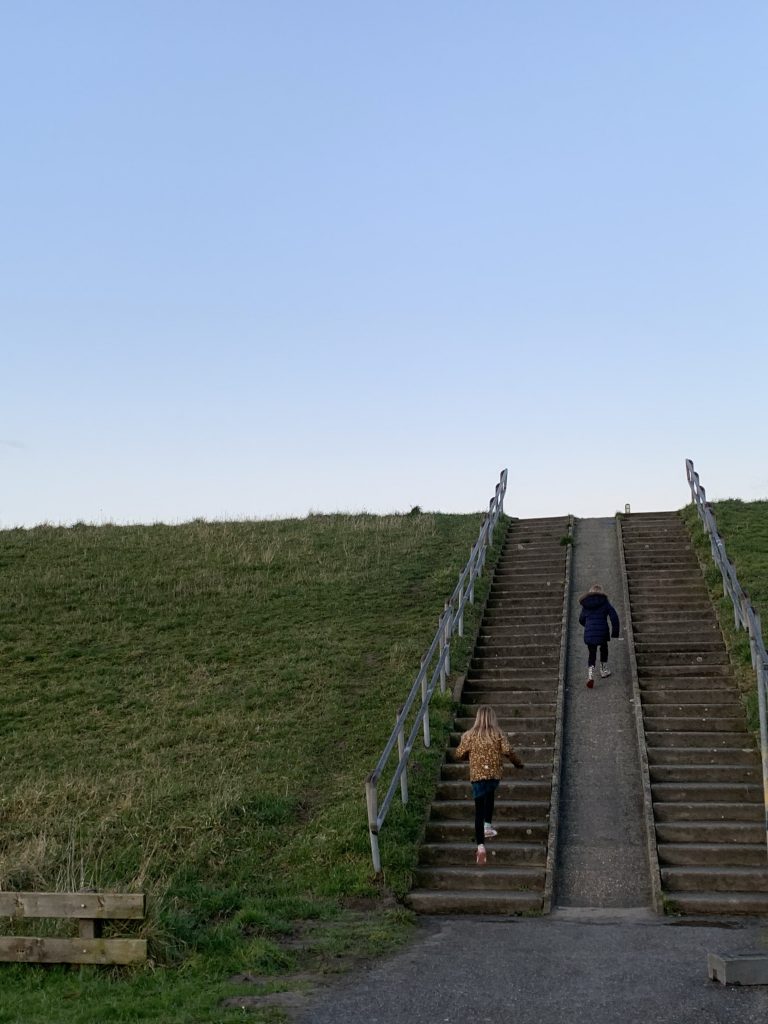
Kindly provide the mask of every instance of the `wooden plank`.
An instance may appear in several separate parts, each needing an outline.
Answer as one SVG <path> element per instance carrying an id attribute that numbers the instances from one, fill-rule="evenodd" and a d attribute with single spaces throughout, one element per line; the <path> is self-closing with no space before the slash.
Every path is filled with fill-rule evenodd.
<path id="1" fill-rule="evenodd" d="M 0 892 L 0 917 L 23 918 L 77 918 L 104 919 L 142 919 L 145 915 L 145 894 L 83 893 L 55 893 L 11 892 Z"/>
<path id="2" fill-rule="evenodd" d="M 35 963 L 110 964 L 124 965 L 146 960 L 147 944 L 144 939 L 104 939 L 11 937 L 3 936 L 0 940 L 0 962 Z"/>

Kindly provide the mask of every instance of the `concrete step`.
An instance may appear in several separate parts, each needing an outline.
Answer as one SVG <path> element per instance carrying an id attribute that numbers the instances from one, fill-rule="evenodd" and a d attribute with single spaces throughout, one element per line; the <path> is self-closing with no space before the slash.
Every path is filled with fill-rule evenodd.
<path id="1" fill-rule="evenodd" d="M 536 614 L 549 618 L 562 611 L 562 594 L 548 595 L 534 595 L 521 590 L 503 594 L 489 594 L 486 606 L 489 612 L 503 610 L 507 615 L 512 614 L 518 610 L 524 610 L 527 615 L 532 616 Z"/>
<path id="2" fill-rule="evenodd" d="M 683 606 L 679 597 L 660 594 L 640 594 L 633 591 L 630 584 L 630 604 L 633 621 L 640 623 L 647 621 L 671 620 L 677 611 L 677 621 L 686 622 L 704 618 L 712 613 L 712 605 L 705 592 L 695 597 L 687 597 Z"/>
<path id="3" fill-rule="evenodd" d="M 552 574 L 526 574 L 518 572 L 494 576 L 493 580 L 489 587 L 489 596 L 497 597 L 502 596 L 531 599 L 541 603 L 548 601 L 554 604 L 558 597 L 562 599 L 564 587 L 564 565 L 560 565 Z"/>
<path id="4" fill-rule="evenodd" d="M 543 729 L 548 730 L 554 728 L 554 720 L 553 709 L 550 704 L 542 713 L 542 705 L 515 705 L 507 708 L 500 704 L 496 709 L 497 720 L 505 733 L 521 729 L 538 731 Z M 475 715 L 461 715 L 454 719 L 454 729 L 464 733 L 475 724 Z"/>
<path id="5" fill-rule="evenodd" d="M 457 712 L 464 717 L 475 714 L 477 706 L 482 703 L 493 705 L 497 712 L 501 709 L 521 707 L 540 708 L 542 716 L 550 714 L 554 711 L 556 693 L 554 689 L 543 692 L 532 690 L 519 691 L 511 690 L 483 691 L 481 697 L 472 695 L 472 699 L 467 699 L 467 693 L 462 694 L 462 700 Z"/>
<path id="6" fill-rule="evenodd" d="M 676 708 L 683 710 L 688 707 L 723 708 L 735 708 L 742 711 L 743 706 L 735 687 L 714 689 L 676 688 L 678 689 L 666 688 L 655 689 L 651 685 L 642 691 L 642 702 L 644 707 Z"/>
<path id="7" fill-rule="evenodd" d="M 651 649 L 644 650 L 642 645 L 636 651 L 636 657 L 638 668 L 646 668 L 653 667 L 665 669 L 668 673 L 677 671 L 678 666 L 701 666 L 728 665 L 728 655 L 724 649 L 712 649 L 698 652 L 694 650 L 662 651 Z"/>
<path id="8" fill-rule="evenodd" d="M 552 745 L 528 745 L 524 743 L 513 743 L 515 751 L 523 761 L 526 767 L 520 771 L 524 774 L 528 771 L 529 766 L 537 764 L 552 764 L 553 750 Z M 462 768 L 464 772 L 468 773 L 468 761 L 464 759 L 458 760 L 455 755 L 458 740 L 456 745 L 448 748 L 446 752 L 446 766 L 457 766 Z M 510 770 L 517 771 L 510 766 Z"/>
<path id="9" fill-rule="evenodd" d="M 551 779 L 538 779 L 522 777 L 524 770 L 510 769 L 514 774 L 505 774 L 499 789 L 496 793 L 503 792 L 505 799 L 518 800 L 536 800 L 549 801 L 551 788 Z M 436 798 L 441 801 L 455 800 L 464 802 L 468 808 L 473 807 L 471 784 L 468 779 L 462 780 L 445 780 L 438 783 L 436 790 Z"/>
<path id="10" fill-rule="evenodd" d="M 651 629 L 670 630 L 676 628 L 683 632 L 686 628 L 719 628 L 714 610 L 710 603 L 702 604 L 696 609 L 676 607 L 665 608 L 663 613 L 655 607 L 651 606 L 646 607 L 636 606 L 632 614 L 633 631 L 639 631 Z"/>
<path id="11" fill-rule="evenodd" d="M 638 677 L 640 686 L 655 685 L 670 680 L 676 685 L 683 686 L 686 679 L 697 679 L 703 686 L 717 685 L 714 681 L 718 679 L 725 680 L 728 685 L 733 686 L 733 680 L 730 667 L 725 664 L 710 665 L 703 663 L 699 663 L 688 665 L 677 664 L 673 666 L 664 663 L 656 665 L 638 665 Z"/>
<path id="12" fill-rule="evenodd" d="M 511 821 L 548 820 L 550 807 L 549 800 L 518 800 L 496 799 L 494 813 L 494 821 L 504 822 Z M 431 818 L 433 822 L 460 818 L 470 822 L 474 821 L 474 801 L 434 800 L 431 806 Z"/>
<path id="13" fill-rule="evenodd" d="M 646 582 L 692 582 L 701 583 L 703 577 L 697 564 L 692 564 L 689 555 L 684 555 L 672 561 L 668 558 L 658 558 L 655 563 L 649 560 L 648 552 L 641 554 L 635 552 L 625 553 L 625 563 L 628 575 L 633 580 L 640 580 Z"/>
<path id="14" fill-rule="evenodd" d="M 525 691 L 542 692 L 556 692 L 559 669 L 559 668 L 510 668 L 499 670 L 485 668 L 481 669 L 468 668 L 462 695 L 473 689 L 496 689 L 521 693 Z"/>
<path id="15" fill-rule="evenodd" d="M 506 704 L 501 702 L 493 706 L 502 729 L 509 727 L 513 728 L 519 720 L 524 719 L 546 723 L 547 729 L 553 718 L 555 711 L 554 703 L 545 704 L 535 703 Z M 471 728 L 475 720 L 475 710 L 470 706 L 465 714 L 459 714 L 455 721 L 455 728 L 465 730 Z M 482 703 L 490 704 L 492 702 L 483 700 Z"/>
<path id="16" fill-rule="evenodd" d="M 657 843 L 661 844 L 678 845 L 676 844 L 732 845 L 737 846 L 741 845 L 760 846 L 766 854 L 765 831 L 762 821 L 709 821 L 684 820 L 678 821 L 656 822 Z"/>
<path id="17" fill-rule="evenodd" d="M 642 636 L 634 638 L 636 654 L 663 656 L 668 663 L 674 664 L 676 660 L 687 661 L 700 655 L 704 657 L 714 653 L 720 654 L 725 653 L 722 639 L 712 632 L 702 639 L 688 637 L 676 641 L 674 637 L 664 638 L 653 638 Z"/>
<path id="18" fill-rule="evenodd" d="M 539 892 L 543 890 L 545 873 L 544 868 L 536 865 L 527 865 L 504 867 L 494 867 L 490 862 L 481 867 L 474 863 L 474 853 L 468 866 L 417 866 L 414 872 L 414 879 L 416 887 L 434 890 L 461 890 L 465 891 L 478 890 L 484 891 L 491 890 Z"/>
<path id="19" fill-rule="evenodd" d="M 561 619 L 544 628 L 538 623 L 533 622 L 526 626 L 514 625 L 504 626 L 500 625 L 491 629 L 484 623 L 479 632 L 477 644 L 478 648 L 483 648 L 489 645 L 494 646 L 508 646 L 533 645 L 538 643 L 540 650 L 552 646 L 559 646 L 561 634 Z"/>
<path id="20" fill-rule="evenodd" d="M 727 803 L 701 802 L 682 802 L 675 801 L 667 803 L 654 802 L 653 806 L 656 822 L 683 821 L 720 821 L 729 822 L 734 821 L 763 822 L 764 812 L 762 803 L 751 802 Z"/>
<path id="21" fill-rule="evenodd" d="M 722 635 L 715 620 L 707 618 L 695 619 L 688 622 L 684 621 L 670 622 L 663 620 L 654 620 L 648 619 L 642 623 L 633 620 L 633 632 L 635 641 L 651 640 L 655 639 L 673 642 L 682 635 L 690 642 L 699 638 L 706 640 L 714 638 L 723 643 Z"/>
<path id="22" fill-rule="evenodd" d="M 482 652 L 478 655 L 473 656 L 470 661 L 470 669 L 473 673 L 486 671 L 503 672 L 509 669 L 514 670 L 521 670 L 536 669 L 549 672 L 557 672 L 559 665 L 559 650 L 548 654 L 528 655 L 522 654 L 505 655 L 501 654 L 493 655 Z"/>
<path id="23" fill-rule="evenodd" d="M 759 892 L 768 895 L 768 867 L 756 868 L 748 866 L 722 867 L 713 868 L 707 867 L 666 867 L 661 867 L 662 887 L 673 892 Z"/>
<path id="24" fill-rule="evenodd" d="M 541 867 L 546 866 L 546 843 L 528 843 L 504 841 L 497 838 L 486 842 L 489 865 L 499 867 L 526 865 Z M 467 842 L 448 842 L 426 843 L 421 846 L 419 856 L 419 865 L 451 865 L 465 867 L 475 861 L 476 845 L 474 840 Z"/>
<path id="25" fill-rule="evenodd" d="M 678 733 L 688 732 L 699 733 L 721 732 L 730 733 L 746 732 L 744 715 L 728 717 L 720 716 L 714 713 L 695 715 L 657 714 L 657 706 L 653 706 L 654 714 L 650 715 L 645 707 L 644 723 L 647 731 L 652 732 L 672 731 Z"/>
<path id="26" fill-rule="evenodd" d="M 732 747 L 706 745 L 699 747 L 690 746 L 680 747 L 647 747 L 649 765 L 717 765 L 721 764 L 755 766 L 759 769 L 759 756 L 754 745 L 743 745 L 750 741 L 739 733 L 740 745 Z"/>
<path id="27" fill-rule="evenodd" d="M 671 675 L 651 673 L 644 674 L 639 680 L 640 689 L 644 700 L 646 694 L 663 691 L 673 691 L 698 690 L 711 693 L 719 699 L 724 693 L 733 693 L 737 689 L 729 672 L 723 672 L 713 676 L 691 675 Z"/>
<path id="28" fill-rule="evenodd" d="M 522 667 L 518 668 L 508 667 L 503 669 L 481 668 L 474 668 L 470 667 L 467 671 L 466 676 L 467 681 L 473 683 L 478 681 L 485 682 L 491 682 L 495 685 L 506 682 L 518 689 L 538 689 L 549 680 L 556 689 L 558 672 L 557 668 Z"/>
<path id="29" fill-rule="evenodd" d="M 742 728 L 734 732 L 725 732 L 711 731 L 707 732 L 659 730 L 649 731 L 646 725 L 646 744 L 648 749 L 655 748 L 680 748 L 684 747 L 703 748 L 712 748 L 722 747 L 735 748 L 744 747 L 749 741 Z"/>
<path id="30" fill-rule="evenodd" d="M 472 813 L 460 819 L 432 819 L 427 822 L 425 830 L 425 838 L 428 843 L 465 843 L 474 842 L 474 815 Z M 538 820 L 530 820 L 524 819 L 499 821 L 495 815 L 494 825 L 499 831 L 498 839 L 515 843 L 546 843 L 548 835 L 548 821 L 545 817 Z"/>
<path id="31" fill-rule="evenodd" d="M 541 756 L 538 752 L 544 748 L 552 748 L 554 739 L 554 727 L 547 732 L 537 731 L 526 731 L 520 728 L 506 731 L 511 745 L 521 758 L 526 762 L 520 750 L 532 747 L 536 755 L 535 760 L 540 760 Z M 450 733 L 450 747 L 458 747 L 459 740 L 462 733 Z M 450 760 L 456 760 L 454 755 Z"/>
<path id="32" fill-rule="evenodd" d="M 480 636 L 476 642 L 473 654 L 475 658 L 485 657 L 490 658 L 520 656 L 533 659 L 552 658 L 556 661 L 559 654 L 559 635 L 558 641 L 547 644 L 543 643 L 540 636 L 524 638 L 520 637 L 511 641 L 505 640 L 499 636 Z"/>
<path id="33" fill-rule="evenodd" d="M 516 734 L 534 732 L 548 733 L 554 731 L 554 716 L 550 715 L 541 717 L 525 716 L 510 717 L 502 716 L 497 717 L 502 730 L 509 735 Z M 454 724 L 454 729 L 463 733 L 474 726 L 475 716 L 464 718 L 456 718 Z"/>
<path id="34" fill-rule="evenodd" d="M 551 752 L 548 763 L 541 761 L 524 761 L 525 765 L 524 769 L 517 769 L 510 766 L 509 773 L 514 772 L 514 777 L 520 781 L 545 780 L 551 783 L 552 771 Z M 460 761 L 445 763 L 441 766 L 440 778 L 444 781 L 463 781 L 468 783 L 468 763 L 465 758 Z"/>
<path id="35" fill-rule="evenodd" d="M 405 898 L 406 905 L 418 913 L 427 914 L 464 914 L 513 915 L 529 913 L 540 913 L 542 909 L 542 898 L 540 893 L 526 892 L 484 891 L 459 891 L 453 892 L 443 891 L 413 890 Z"/>
<path id="36" fill-rule="evenodd" d="M 751 892 L 742 893 L 734 892 L 675 892 L 668 895 L 670 909 L 675 912 L 694 916 L 699 915 L 718 915 L 725 916 L 748 915 L 768 915 L 768 894 Z"/>
<path id="37" fill-rule="evenodd" d="M 722 865 L 758 867 L 765 872 L 767 861 L 765 843 L 701 843 L 686 842 L 682 843 L 659 843 L 657 847 L 660 866 L 704 866 L 717 868 Z"/>
<path id="38" fill-rule="evenodd" d="M 717 782 L 733 784 L 762 785 L 762 773 L 759 765 L 734 764 L 726 764 L 718 762 L 713 764 L 679 764 L 649 765 L 651 783 L 675 783 L 685 785 L 689 783 L 710 783 Z"/>
<path id="39" fill-rule="evenodd" d="M 760 785 L 752 783 L 697 782 L 682 783 L 674 782 L 654 783 L 651 787 L 654 802 L 668 803 L 675 802 L 697 803 L 710 802 L 719 804 L 730 803 L 763 803 L 762 780 Z"/>

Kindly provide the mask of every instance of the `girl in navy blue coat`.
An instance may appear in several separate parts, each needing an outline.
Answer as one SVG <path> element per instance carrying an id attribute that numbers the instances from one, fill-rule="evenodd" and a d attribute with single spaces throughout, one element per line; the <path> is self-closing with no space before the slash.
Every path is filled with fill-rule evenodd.
<path id="1" fill-rule="evenodd" d="M 608 642 L 611 636 L 616 639 L 619 635 L 620 627 L 618 615 L 599 584 L 593 584 L 587 594 L 580 598 L 581 611 L 578 622 L 584 627 L 584 641 L 588 648 L 588 675 L 586 686 L 591 689 L 594 684 L 594 672 L 598 646 L 600 651 L 600 659 L 599 674 L 604 678 L 611 674 L 608 665 Z"/>

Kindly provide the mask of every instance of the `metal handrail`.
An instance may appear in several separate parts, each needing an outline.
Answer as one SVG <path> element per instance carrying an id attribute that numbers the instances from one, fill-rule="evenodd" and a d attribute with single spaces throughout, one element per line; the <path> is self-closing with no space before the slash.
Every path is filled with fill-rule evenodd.
<path id="1" fill-rule="evenodd" d="M 756 674 L 765 814 L 766 843 L 768 848 L 768 656 L 763 638 L 760 617 L 740 585 L 734 567 L 727 556 L 724 542 L 718 532 L 715 518 L 707 502 L 705 489 L 700 483 L 699 476 L 694 467 L 692 460 L 686 458 L 686 472 L 693 499 L 710 542 L 712 557 L 722 576 L 724 595 L 730 598 L 733 605 L 736 629 L 747 629 L 749 637 L 752 666 Z"/>
<path id="2" fill-rule="evenodd" d="M 369 833 L 374 871 L 378 874 L 381 870 L 378 836 L 399 783 L 402 803 L 408 803 L 407 765 L 420 728 L 422 728 L 424 747 L 430 747 L 429 703 L 439 683 L 441 693 L 445 692 L 447 678 L 450 673 L 450 648 L 452 635 L 457 632 L 460 637 L 464 635 L 464 611 L 467 603 L 474 604 L 475 581 L 482 574 L 488 549 L 492 543 L 494 529 L 502 513 L 507 481 L 507 469 L 503 469 L 478 537 L 458 581 L 439 618 L 437 631 L 427 651 L 421 660 L 421 665 L 404 703 L 397 714 L 395 725 L 374 769 L 366 779 L 365 786 Z M 378 784 L 396 745 L 398 749 L 398 761 L 382 801 L 378 800 Z M 420 691 L 421 701 L 406 739 L 406 722 Z"/>

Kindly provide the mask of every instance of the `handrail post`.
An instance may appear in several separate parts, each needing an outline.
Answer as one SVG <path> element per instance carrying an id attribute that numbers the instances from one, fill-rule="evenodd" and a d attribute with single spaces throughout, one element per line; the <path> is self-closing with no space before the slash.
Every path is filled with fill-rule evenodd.
<path id="1" fill-rule="evenodd" d="M 458 637 L 464 637 L 464 613 L 463 609 L 464 603 L 464 588 L 462 584 L 460 589 L 459 598 L 459 606 L 458 631 Z"/>
<path id="2" fill-rule="evenodd" d="M 424 716 L 422 721 L 423 733 L 423 740 L 425 748 L 429 748 L 431 744 L 431 737 L 429 715 L 429 708 L 427 694 L 428 689 L 427 674 L 427 666 L 422 659 L 422 668 L 423 672 L 421 685 L 422 705 L 426 705 Z"/>
<path id="3" fill-rule="evenodd" d="M 445 615 L 445 609 L 443 613 L 440 617 L 438 625 L 439 637 L 440 680 L 440 687 L 441 693 L 445 692 L 445 682 L 446 678 L 445 669 L 445 660 L 443 655 L 446 645 L 446 637 L 444 621 Z"/>
<path id="4" fill-rule="evenodd" d="M 404 765 L 400 778 L 401 799 L 403 804 L 407 804 L 408 799 L 407 766 Z M 399 763 L 403 762 L 405 748 L 404 723 L 398 731 L 397 743 L 399 759 Z M 396 724 L 399 719 L 402 707 L 396 717 Z"/>
<path id="5" fill-rule="evenodd" d="M 377 787 L 372 774 L 367 777 L 365 785 L 369 830 L 369 834 L 374 872 L 378 875 L 381 871 L 381 866 L 380 853 L 378 839 L 378 830 L 377 819 L 378 815 L 377 806 Z"/>
<path id="6" fill-rule="evenodd" d="M 450 676 L 451 670 L 451 638 L 453 630 L 453 619 L 452 610 L 446 602 L 445 611 L 445 644 L 446 648 L 445 669 L 446 677 Z"/>
<path id="7" fill-rule="evenodd" d="M 758 702 L 763 783 L 764 805 L 765 812 L 764 817 L 766 840 L 766 850 L 768 854 L 768 709 L 766 705 L 766 694 L 768 690 L 768 662 L 760 658 L 757 668 Z"/>

